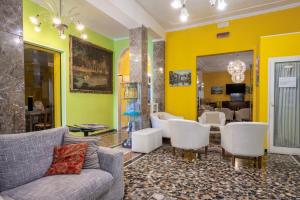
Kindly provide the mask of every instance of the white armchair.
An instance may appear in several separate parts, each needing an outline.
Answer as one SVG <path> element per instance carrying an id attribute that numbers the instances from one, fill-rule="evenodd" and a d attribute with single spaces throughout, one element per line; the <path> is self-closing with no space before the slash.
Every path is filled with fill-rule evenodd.
<path id="1" fill-rule="evenodd" d="M 250 108 L 245 108 L 241 109 L 237 111 L 235 111 L 235 117 L 236 121 L 242 122 L 243 121 L 250 121 L 251 117 L 250 119 Z"/>
<path id="2" fill-rule="evenodd" d="M 168 121 L 170 132 L 172 132 L 171 141 L 171 145 L 175 148 L 177 148 L 185 150 L 198 150 L 203 147 L 205 147 L 205 153 L 207 156 L 207 149 L 209 142 L 209 134 L 210 126 L 208 125 L 202 125 L 197 122 L 188 120 L 170 120 Z"/>
<path id="3" fill-rule="evenodd" d="M 220 126 L 224 126 L 226 121 L 226 118 L 224 113 L 222 112 L 213 111 L 211 112 L 204 112 L 198 119 L 200 124 L 206 124 L 212 126 L 218 127 Z"/>
<path id="4" fill-rule="evenodd" d="M 238 156 L 254 157 L 255 161 L 258 160 L 258 167 L 261 168 L 261 161 L 264 154 L 264 146 L 263 148 L 264 138 L 265 134 L 268 128 L 268 123 L 252 122 L 234 122 L 226 125 L 227 126 L 220 127 L 221 133 L 221 138 L 222 154 L 224 157 L 225 151 L 232 154 L 232 164 L 235 165 L 235 157 Z"/>
<path id="5" fill-rule="evenodd" d="M 222 112 L 224 113 L 227 121 L 233 121 L 234 115 L 234 111 L 228 108 L 216 108 L 215 111 Z"/>
<path id="6" fill-rule="evenodd" d="M 152 128 L 161 128 L 163 130 L 162 137 L 167 138 L 171 138 L 171 133 L 170 135 L 168 124 L 168 120 L 173 119 L 184 119 L 184 118 L 180 116 L 176 116 L 165 112 L 158 112 L 156 113 L 152 113 L 150 117 L 152 126 Z"/>

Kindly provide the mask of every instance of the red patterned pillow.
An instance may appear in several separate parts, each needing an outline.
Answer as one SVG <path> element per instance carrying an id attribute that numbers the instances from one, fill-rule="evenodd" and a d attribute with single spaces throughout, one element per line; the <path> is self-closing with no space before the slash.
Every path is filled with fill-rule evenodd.
<path id="1" fill-rule="evenodd" d="M 45 176 L 47 176 L 59 174 L 80 174 L 83 166 L 85 154 L 87 150 L 88 144 L 86 143 L 81 143 L 77 144 L 69 144 L 61 146 L 55 147 L 54 150 L 53 160 L 51 165 L 47 172 L 46 172 Z"/>

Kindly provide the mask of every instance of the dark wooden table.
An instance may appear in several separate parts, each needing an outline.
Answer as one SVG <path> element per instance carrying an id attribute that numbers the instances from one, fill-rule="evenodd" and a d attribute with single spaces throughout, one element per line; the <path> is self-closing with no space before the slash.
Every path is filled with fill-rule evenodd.
<path id="1" fill-rule="evenodd" d="M 103 127 L 100 127 L 90 126 L 90 127 L 86 125 L 71 125 L 73 126 L 68 126 L 70 131 L 73 132 L 83 132 L 85 137 L 89 136 L 89 132 L 90 133 L 94 132 L 108 129 L 108 127 L 104 125 L 98 125 Z"/>

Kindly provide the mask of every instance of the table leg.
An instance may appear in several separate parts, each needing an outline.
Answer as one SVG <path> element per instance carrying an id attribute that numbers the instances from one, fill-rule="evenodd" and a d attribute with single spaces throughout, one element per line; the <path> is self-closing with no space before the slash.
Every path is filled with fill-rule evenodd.
<path id="1" fill-rule="evenodd" d="M 88 134 L 89 132 L 88 131 L 84 131 L 84 137 L 90 136 Z"/>
<path id="2" fill-rule="evenodd" d="M 33 124 L 32 115 L 29 115 L 29 127 L 31 133 L 33 129 Z"/>

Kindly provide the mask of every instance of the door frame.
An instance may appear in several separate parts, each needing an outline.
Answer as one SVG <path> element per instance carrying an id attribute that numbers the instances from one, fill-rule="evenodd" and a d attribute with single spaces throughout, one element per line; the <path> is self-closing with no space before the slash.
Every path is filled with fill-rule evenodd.
<path id="1" fill-rule="evenodd" d="M 53 124 L 55 128 L 63 126 L 62 125 L 63 116 L 62 111 L 62 77 L 62 51 L 51 48 L 33 43 L 32 42 L 24 41 L 24 47 L 26 46 L 25 45 L 31 48 L 53 54 L 54 58 L 53 87 L 53 101 L 54 105 L 53 112 L 54 115 L 53 120 L 54 120 Z M 56 92 L 55 90 L 56 87 Z"/>
<path id="2" fill-rule="evenodd" d="M 268 114 L 269 127 L 268 136 L 268 147 L 270 153 L 287 154 L 300 155 L 300 148 L 277 147 L 275 147 L 273 141 L 274 137 L 274 92 L 275 64 L 279 62 L 290 62 L 299 61 L 300 63 L 300 55 L 298 56 L 274 57 L 270 58 L 269 57 L 268 64 Z"/>

